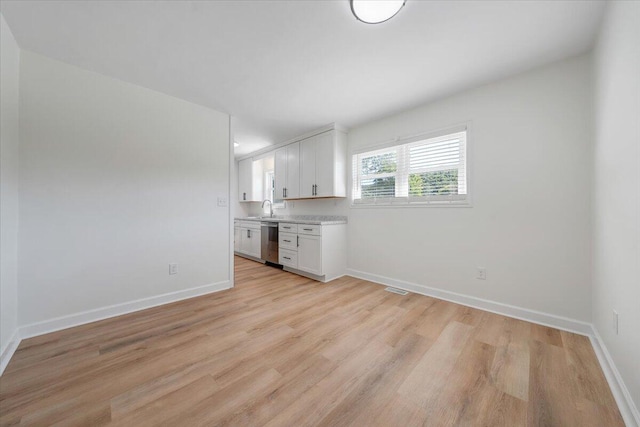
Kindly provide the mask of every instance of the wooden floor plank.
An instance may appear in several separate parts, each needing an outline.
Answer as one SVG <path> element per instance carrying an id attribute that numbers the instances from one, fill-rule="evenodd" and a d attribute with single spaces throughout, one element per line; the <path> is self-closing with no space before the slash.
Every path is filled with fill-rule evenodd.
<path id="1" fill-rule="evenodd" d="M 447 385 L 457 360 L 470 337 L 473 327 L 457 322 L 451 322 L 445 328 L 417 365 L 409 374 L 400 387 L 398 392 L 421 407 L 430 411 L 443 390 Z"/>
<path id="2" fill-rule="evenodd" d="M 527 414 L 529 425 L 540 426 L 544 425 L 579 426 L 579 415 L 574 394 L 571 389 L 570 372 L 565 360 L 564 350 L 560 347 L 535 340 L 531 340 L 529 401 Z"/>
<path id="3" fill-rule="evenodd" d="M 18 425 L 227 426 L 476 426 L 554 426 L 623 426 L 621 417 L 588 338 L 416 294 L 402 296 L 384 291 L 382 286 L 348 276 L 324 284 L 236 256 L 235 288 L 24 340 L 0 379 L 0 426 Z"/>

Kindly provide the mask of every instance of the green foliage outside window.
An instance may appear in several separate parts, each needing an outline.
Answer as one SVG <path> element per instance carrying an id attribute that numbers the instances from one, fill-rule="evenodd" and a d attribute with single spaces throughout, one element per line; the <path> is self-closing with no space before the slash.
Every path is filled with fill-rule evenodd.
<path id="1" fill-rule="evenodd" d="M 391 197 L 395 197 L 395 177 L 387 177 L 385 178 L 378 178 L 367 180 L 363 180 L 361 184 L 361 196 L 363 199 L 370 198 Z"/>
<path id="2" fill-rule="evenodd" d="M 397 168 L 396 152 L 391 152 L 368 157 L 362 159 L 361 164 L 362 175 L 372 175 L 386 173 L 395 173 Z M 361 182 L 361 196 L 364 200 L 366 198 L 387 197 L 395 197 L 395 176 L 387 177 L 366 179 Z"/>
<path id="3" fill-rule="evenodd" d="M 361 166 L 361 171 L 362 175 L 366 175 L 395 172 L 397 169 L 396 152 L 391 152 L 389 153 L 381 154 L 364 158 L 362 159 Z"/>
<path id="4" fill-rule="evenodd" d="M 409 195 L 413 197 L 437 195 L 445 195 L 458 194 L 458 169 L 454 169 L 444 171 L 428 172 L 420 174 L 409 174 Z"/>

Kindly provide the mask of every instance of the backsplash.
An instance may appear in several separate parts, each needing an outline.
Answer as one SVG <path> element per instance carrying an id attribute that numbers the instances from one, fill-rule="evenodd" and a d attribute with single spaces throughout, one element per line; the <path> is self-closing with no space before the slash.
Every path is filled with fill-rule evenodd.
<path id="1" fill-rule="evenodd" d="M 344 216 L 348 215 L 348 200 L 344 198 L 334 199 L 320 199 L 287 201 L 284 208 L 274 208 L 274 215 L 283 216 L 308 215 L 335 215 Z M 249 216 L 257 216 L 262 214 L 261 203 L 257 202 L 251 202 L 247 203 L 238 203 L 240 210 L 234 215 L 238 217 Z"/>

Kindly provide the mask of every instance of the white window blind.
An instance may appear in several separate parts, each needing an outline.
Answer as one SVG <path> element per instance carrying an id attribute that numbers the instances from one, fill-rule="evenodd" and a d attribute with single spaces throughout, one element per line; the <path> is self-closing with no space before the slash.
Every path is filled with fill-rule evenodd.
<path id="1" fill-rule="evenodd" d="M 450 133 L 424 138 L 412 138 L 388 147 L 356 154 L 352 156 L 353 186 L 353 201 L 357 204 L 398 204 L 438 202 L 443 203 L 464 203 L 467 197 L 467 164 L 466 159 L 467 133 L 465 129 Z"/>

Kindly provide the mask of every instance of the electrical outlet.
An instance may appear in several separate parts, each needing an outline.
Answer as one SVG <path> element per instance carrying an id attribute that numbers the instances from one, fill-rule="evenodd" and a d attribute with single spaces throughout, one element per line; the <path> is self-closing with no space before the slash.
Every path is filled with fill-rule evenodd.
<path id="1" fill-rule="evenodd" d="M 482 267 L 478 267 L 477 270 L 476 279 L 481 280 L 486 280 L 487 276 L 486 268 Z"/>
<path id="2" fill-rule="evenodd" d="M 227 205 L 227 198 L 225 197 L 218 197 L 217 200 L 217 206 L 220 207 L 226 207 Z"/>
<path id="3" fill-rule="evenodd" d="M 613 310 L 613 329 L 615 334 L 618 335 L 619 333 L 619 316 L 617 311 Z"/>
<path id="4" fill-rule="evenodd" d="M 172 264 L 169 264 L 169 274 L 172 275 L 178 274 L 178 264 L 174 264 L 176 263 Z"/>

